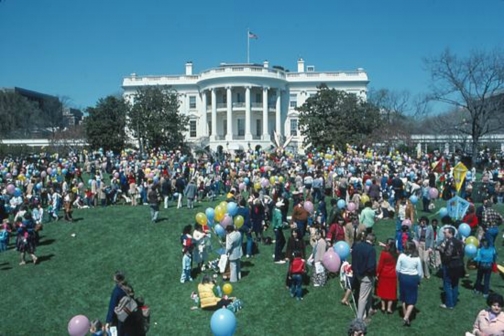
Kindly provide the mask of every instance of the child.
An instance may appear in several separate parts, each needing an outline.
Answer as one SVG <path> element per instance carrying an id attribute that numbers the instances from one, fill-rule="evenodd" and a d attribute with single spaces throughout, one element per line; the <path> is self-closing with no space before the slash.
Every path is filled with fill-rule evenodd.
<path id="1" fill-rule="evenodd" d="M 401 229 L 402 230 L 397 233 L 396 238 L 396 242 L 397 250 L 399 253 L 403 252 L 404 248 L 406 244 L 410 239 L 410 235 L 409 228 L 407 225 L 402 225 Z"/>
<path id="2" fill-rule="evenodd" d="M 105 331 L 105 328 L 100 320 L 96 319 L 90 323 L 90 328 L 89 332 L 91 333 L 91 336 L 105 336 L 109 334 Z"/>
<path id="3" fill-rule="evenodd" d="M 0 252 L 6 251 L 9 243 L 9 237 L 11 230 L 9 223 L 7 218 L 5 219 L 4 219 L 1 227 L 0 228 Z"/>
<path id="4" fill-rule="evenodd" d="M 192 256 L 193 246 L 192 237 L 190 234 L 192 227 L 191 225 L 186 225 L 183 230 L 182 234 L 180 238 L 182 246 L 182 251 L 183 255 L 182 262 L 182 271 L 180 281 L 181 283 L 185 283 L 187 281 L 193 281 L 191 276 L 192 262 Z"/>
<path id="5" fill-rule="evenodd" d="M 348 300 L 349 299 L 352 292 L 353 272 L 351 265 L 346 261 L 342 263 L 342 265 L 340 269 L 340 281 L 342 286 L 345 291 L 344 297 L 342 298 L 341 303 L 348 306 L 350 304 Z"/>
<path id="6" fill-rule="evenodd" d="M 293 298 L 295 297 L 299 301 L 303 300 L 302 293 L 302 289 L 303 275 L 305 272 L 305 260 L 301 258 L 301 251 L 294 251 L 294 258 L 290 264 L 289 269 L 289 276 L 291 280 L 290 293 Z"/>

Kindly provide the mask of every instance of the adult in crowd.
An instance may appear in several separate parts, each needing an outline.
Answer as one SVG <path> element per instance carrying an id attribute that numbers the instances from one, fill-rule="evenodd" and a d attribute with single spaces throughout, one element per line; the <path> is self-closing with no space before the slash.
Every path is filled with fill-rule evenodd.
<path id="1" fill-rule="evenodd" d="M 359 221 L 366 227 L 366 233 L 370 233 L 373 231 L 373 227 L 375 223 L 376 212 L 372 209 L 372 201 L 368 201 L 364 203 L 364 208 L 361 213 L 359 217 Z"/>
<path id="2" fill-rule="evenodd" d="M 160 197 L 161 197 L 158 191 L 158 186 L 154 184 L 149 189 L 147 195 L 148 200 L 149 204 L 151 217 L 151 221 L 152 223 L 156 223 L 158 219 L 159 211 L 159 207 Z"/>
<path id="3" fill-rule="evenodd" d="M 243 216 L 244 222 L 240 229 L 241 235 L 246 237 L 246 258 L 250 258 L 253 254 L 253 245 L 254 243 L 252 233 L 252 226 L 250 218 L 250 210 L 247 206 L 246 200 L 242 198 L 238 203 L 237 216 Z"/>
<path id="4" fill-rule="evenodd" d="M 127 333 L 128 326 L 126 325 L 126 321 L 122 322 L 118 320 L 117 316 L 114 310 L 117 306 L 123 297 L 127 296 L 133 296 L 134 294 L 133 288 L 130 286 L 126 280 L 124 273 L 116 271 L 113 277 L 113 280 L 115 284 L 109 301 L 109 305 L 107 314 L 105 322 L 107 331 L 111 326 L 116 326 L 118 336 L 129 336 Z"/>
<path id="5" fill-rule="evenodd" d="M 295 206 L 294 207 L 292 211 L 292 224 L 294 224 L 295 225 L 299 235 L 303 240 L 305 235 L 308 218 L 310 214 L 309 213 L 304 207 L 304 202 L 300 202 Z"/>
<path id="6" fill-rule="evenodd" d="M 282 264 L 286 262 L 282 257 L 282 251 L 285 245 L 285 237 L 283 233 L 283 226 L 281 208 L 283 206 L 283 202 L 280 201 L 275 204 L 275 209 L 273 210 L 272 221 L 272 225 L 275 236 L 275 246 L 274 253 L 273 258 L 274 256 L 274 262 L 278 264 Z"/>
<path id="7" fill-rule="evenodd" d="M 485 298 L 488 297 L 489 293 L 490 277 L 491 277 L 493 265 L 496 261 L 497 254 L 494 246 L 490 246 L 488 241 L 486 238 L 482 238 L 480 242 L 480 246 L 478 250 L 477 254 L 474 260 L 477 266 L 477 277 L 474 286 L 474 291 L 477 295 L 482 293 Z"/>
<path id="8" fill-rule="evenodd" d="M 397 280 L 396 267 L 398 255 L 394 239 L 389 238 L 384 245 L 384 248 L 380 255 L 376 274 L 377 284 L 376 294 L 381 300 L 381 309 L 382 313 L 393 314 L 393 304 L 397 299 Z"/>
<path id="9" fill-rule="evenodd" d="M 252 224 L 252 229 L 255 235 L 256 242 L 261 242 L 263 239 L 263 227 L 265 224 L 266 217 L 265 214 L 265 210 L 264 206 L 259 198 L 255 198 L 252 202 L 253 204 L 250 212 L 250 216 Z"/>
<path id="10" fill-rule="evenodd" d="M 320 287 L 325 285 L 327 281 L 327 272 L 322 262 L 325 253 L 327 248 L 327 244 L 321 231 L 318 227 L 314 233 L 315 237 L 315 243 L 313 247 L 312 253 L 309 259 L 309 263 L 313 263 L 314 267 L 312 274 L 312 282 L 314 287 Z"/>
<path id="11" fill-rule="evenodd" d="M 407 219 L 411 221 L 411 223 L 414 223 L 414 215 L 415 211 L 413 206 L 409 200 L 410 199 L 404 198 L 406 197 L 401 197 L 396 204 L 395 208 L 395 212 L 397 216 L 396 223 L 396 232 L 400 232 L 401 230 L 403 221 Z"/>
<path id="12" fill-rule="evenodd" d="M 444 241 L 440 244 L 438 248 L 440 252 L 442 267 L 443 286 L 445 297 L 445 302 L 440 305 L 441 308 L 448 309 L 453 309 L 457 303 L 459 294 L 458 287 L 460 278 L 465 274 L 463 257 L 464 253 L 463 243 L 455 237 L 455 227 L 447 226 L 444 230 Z"/>
<path id="13" fill-rule="evenodd" d="M 488 308 L 481 310 L 478 314 L 474 323 L 472 333 L 466 333 L 466 336 L 470 335 L 479 336 L 504 335 L 504 314 L 502 311 L 504 304 L 504 299 L 501 294 L 493 293 L 488 296 L 487 301 Z"/>
<path id="14" fill-rule="evenodd" d="M 19 253 L 20 251 L 20 265 L 26 265 L 25 256 L 27 252 L 32 258 L 33 264 L 37 263 L 38 259 L 35 254 L 37 241 L 36 240 L 35 223 L 33 220 L 30 212 L 25 212 L 21 221 L 19 224 L 17 231 L 17 235 L 16 246 Z"/>
<path id="15" fill-rule="evenodd" d="M 233 301 L 232 299 L 228 299 L 220 297 L 221 294 L 210 275 L 204 275 L 202 279 L 200 284 L 198 284 L 198 292 L 200 307 L 203 309 L 215 310 L 230 305 Z"/>
<path id="16" fill-rule="evenodd" d="M 362 319 L 356 319 L 352 320 L 348 328 L 347 335 L 350 336 L 362 336 L 367 334 L 367 327 L 365 323 Z"/>
<path id="17" fill-rule="evenodd" d="M 352 249 L 353 248 L 355 244 L 359 242 L 363 236 L 364 235 L 366 234 L 366 229 L 365 225 L 364 225 L 359 222 L 359 218 L 357 214 L 352 214 L 348 217 L 350 218 L 350 223 L 346 224 L 345 229 L 345 240 L 349 245 Z"/>
<path id="18" fill-rule="evenodd" d="M 400 295 L 400 299 L 402 303 L 403 321 L 404 326 L 411 326 L 410 318 L 418 298 L 418 289 L 420 282 L 423 277 L 422 265 L 416 246 L 414 242 L 407 242 L 403 253 L 400 254 L 397 260 L 396 271 L 399 279 Z"/>
<path id="19" fill-rule="evenodd" d="M 358 296 L 357 314 L 357 318 L 363 319 L 367 316 L 368 320 L 374 312 L 372 309 L 372 294 L 373 292 L 377 266 L 376 259 L 376 251 L 374 247 L 376 237 L 374 233 L 367 233 L 364 241 L 356 243 L 352 251 L 352 266 L 354 274 L 354 288 Z"/>
<path id="20" fill-rule="evenodd" d="M 228 225 L 226 228 L 227 235 L 226 236 L 226 253 L 228 257 L 230 270 L 230 282 L 237 282 L 241 277 L 241 258 L 243 255 L 241 243 L 242 242 L 241 235 L 235 228 L 234 225 Z"/>
<path id="21" fill-rule="evenodd" d="M 429 224 L 429 219 L 424 216 L 419 219 L 419 225 L 415 227 L 414 232 L 414 238 L 418 243 L 418 253 L 422 263 L 423 273 L 426 279 L 430 279 L 430 271 L 429 267 L 430 255 L 433 251 L 434 245 L 434 233 L 432 228 Z"/>

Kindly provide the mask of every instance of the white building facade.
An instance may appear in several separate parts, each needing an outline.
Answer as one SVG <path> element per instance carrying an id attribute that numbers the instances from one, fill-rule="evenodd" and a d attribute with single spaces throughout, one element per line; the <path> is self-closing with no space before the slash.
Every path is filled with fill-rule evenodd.
<path id="1" fill-rule="evenodd" d="M 189 117 L 189 130 L 186 135 L 187 141 L 201 147 L 209 147 L 213 150 L 221 149 L 227 151 L 260 147 L 266 149 L 273 145 L 275 131 L 283 141 L 290 136 L 293 136 L 289 146 L 293 151 L 302 151 L 302 138 L 298 125 L 298 113 L 295 108 L 302 105 L 306 99 L 317 93 L 317 86 L 324 84 L 331 88 L 347 91 L 366 99 L 368 80 L 367 74 L 360 68 L 354 71 L 317 72 L 314 66 L 305 66 L 304 60 L 299 59 L 297 63 L 297 72 L 289 72 L 280 67 L 271 67 L 267 61 L 262 64 L 222 64 L 218 67 L 206 70 L 198 74 L 193 74 L 193 62 L 186 63 L 185 75 L 153 76 L 138 76 L 134 73 L 123 79 L 124 98 L 132 102 L 138 88 L 157 85 L 168 86 L 177 91 L 180 97 L 180 112 Z"/>

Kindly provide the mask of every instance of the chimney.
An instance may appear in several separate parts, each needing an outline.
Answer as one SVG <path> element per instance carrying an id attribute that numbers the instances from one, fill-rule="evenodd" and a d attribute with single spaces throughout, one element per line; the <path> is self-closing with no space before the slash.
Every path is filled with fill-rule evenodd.
<path id="1" fill-rule="evenodd" d="M 298 67 L 298 71 L 299 73 L 303 73 L 305 70 L 304 64 L 304 60 L 301 58 L 299 58 L 297 63 Z"/>
<path id="2" fill-rule="evenodd" d="M 186 62 L 185 68 L 185 72 L 186 76 L 191 76 L 193 73 L 193 65 L 191 61 L 187 61 L 189 62 Z"/>
<path id="3" fill-rule="evenodd" d="M 264 68 L 269 68 L 269 63 L 266 59 L 263 63 Z"/>

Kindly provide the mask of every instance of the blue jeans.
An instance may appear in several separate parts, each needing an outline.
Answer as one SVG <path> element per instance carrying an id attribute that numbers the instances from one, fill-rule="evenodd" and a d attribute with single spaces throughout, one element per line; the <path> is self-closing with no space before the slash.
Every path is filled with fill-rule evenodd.
<path id="1" fill-rule="evenodd" d="M 294 274 L 291 276 L 292 278 L 290 289 L 291 296 L 298 298 L 302 298 L 302 275 L 300 274 Z"/>
<path id="2" fill-rule="evenodd" d="M 296 221 L 298 235 L 302 240 L 306 232 L 306 225 L 307 225 L 306 221 Z"/>
<path id="3" fill-rule="evenodd" d="M 474 289 L 478 291 L 481 291 L 483 294 L 488 295 L 489 291 L 490 275 L 491 277 L 492 270 L 490 269 L 484 269 L 478 268 L 477 274 L 477 278 L 475 284 Z M 483 287 L 481 283 L 483 279 Z"/>
<path id="4" fill-rule="evenodd" d="M 443 281 L 443 288 L 446 296 L 445 299 L 445 303 L 448 308 L 454 308 L 458 300 L 459 291 L 458 290 L 459 281 L 459 277 L 449 277 L 449 270 L 447 266 L 443 265 L 442 267 Z"/>
<path id="5" fill-rule="evenodd" d="M 251 256 L 253 253 L 253 239 L 251 231 L 247 231 L 246 236 L 247 239 L 246 244 L 246 255 L 247 255 Z"/>
<path id="6" fill-rule="evenodd" d="M 396 222 L 396 233 L 399 232 L 403 231 L 402 230 L 402 220 L 397 217 Z"/>
<path id="7" fill-rule="evenodd" d="M 282 258 L 281 254 L 285 244 L 285 238 L 282 229 L 276 229 L 274 230 L 275 234 L 275 241 L 276 239 L 275 246 L 275 254 L 274 261 L 280 261 Z"/>

